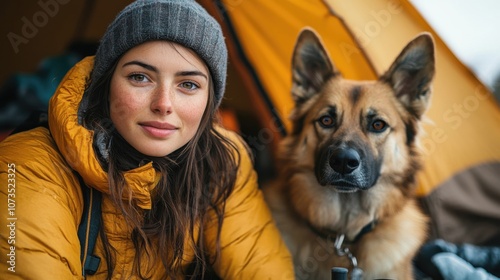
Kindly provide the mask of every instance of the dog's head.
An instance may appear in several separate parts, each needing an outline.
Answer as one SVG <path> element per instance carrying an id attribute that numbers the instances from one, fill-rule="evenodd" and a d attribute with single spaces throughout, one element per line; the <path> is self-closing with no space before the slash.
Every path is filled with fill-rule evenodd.
<path id="1" fill-rule="evenodd" d="M 416 152 L 415 137 L 418 130 L 418 123 L 428 106 L 431 93 L 430 88 L 434 73 L 434 47 L 431 35 L 424 33 L 412 40 L 402 51 L 385 74 L 375 81 L 356 81 L 344 79 L 334 65 L 320 39 L 311 29 L 304 29 L 298 37 L 293 54 L 293 84 L 292 91 L 295 107 L 291 115 L 293 130 L 287 144 L 289 156 L 294 157 L 301 169 L 313 169 L 317 180 L 320 185 L 332 187 L 340 192 L 350 192 L 369 189 L 377 183 L 386 174 L 393 180 L 410 180 L 403 175 L 411 168 L 415 169 L 418 162 L 414 160 Z"/>

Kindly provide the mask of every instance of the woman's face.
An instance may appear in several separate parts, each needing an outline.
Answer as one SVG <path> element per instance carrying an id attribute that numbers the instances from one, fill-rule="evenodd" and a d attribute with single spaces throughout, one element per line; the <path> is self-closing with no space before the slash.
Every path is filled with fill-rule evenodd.
<path id="1" fill-rule="evenodd" d="M 148 156 L 159 157 L 165 156 L 183 146 L 195 135 L 208 102 L 209 88 L 209 71 L 202 59 L 189 49 L 174 43 L 163 41 L 150 41 L 137 46 L 125 53 L 119 61 L 111 79 L 110 92 L 110 112 L 111 118 L 117 130 L 128 143 L 140 152 Z"/>

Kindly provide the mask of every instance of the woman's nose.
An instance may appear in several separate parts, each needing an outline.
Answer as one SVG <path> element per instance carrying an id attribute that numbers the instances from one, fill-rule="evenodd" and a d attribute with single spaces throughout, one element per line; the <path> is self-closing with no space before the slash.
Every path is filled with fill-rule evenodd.
<path id="1" fill-rule="evenodd" d="M 168 87 L 164 86 L 162 86 L 157 89 L 153 95 L 153 97 L 151 103 L 151 110 L 155 113 L 163 115 L 171 113 L 172 109 L 172 98 L 171 91 Z"/>

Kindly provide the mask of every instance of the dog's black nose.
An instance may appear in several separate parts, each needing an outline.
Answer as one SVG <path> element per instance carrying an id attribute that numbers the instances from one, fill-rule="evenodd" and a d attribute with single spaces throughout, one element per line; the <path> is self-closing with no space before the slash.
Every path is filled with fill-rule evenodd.
<path id="1" fill-rule="evenodd" d="M 348 147 L 347 149 L 337 149 L 332 152 L 329 162 L 330 166 L 337 172 L 343 175 L 349 174 L 359 167 L 360 163 L 360 157 L 357 151 Z"/>

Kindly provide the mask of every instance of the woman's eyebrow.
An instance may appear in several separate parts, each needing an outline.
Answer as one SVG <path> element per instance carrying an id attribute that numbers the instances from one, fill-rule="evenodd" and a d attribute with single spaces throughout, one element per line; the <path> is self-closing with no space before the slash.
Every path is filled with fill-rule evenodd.
<path id="1" fill-rule="evenodd" d="M 140 61 L 134 60 L 124 64 L 122 67 L 124 67 L 130 65 L 137 65 L 151 71 L 155 72 L 159 72 L 157 68 L 156 67 L 146 63 Z M 176 76 L 199 76 L 203 77 L 208 80 L 208 79 L 207 75 L 200 71 L 182 71 L 177 73 L 176 72 Z"/>
<path id="2" fill-rule="evenodd" d="M 154 72 L 158 72 L 158 70 L 157 68 L 153 66 L 140 61 L 134 60 L 129 62 L 128 62 L 123 65 L 122 67 L 124 67 L 130 65 L 137 65 L 146 69 Z"/>
<path id="3" fill-rule="evenodd" d="M 204 77 L 207 81 L 208 79 L 207 75 L 200 71 L 183 71 L 176 73 L 176 76 L 199 76 Z"/>

